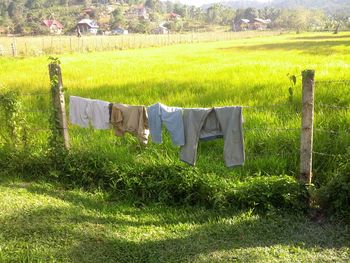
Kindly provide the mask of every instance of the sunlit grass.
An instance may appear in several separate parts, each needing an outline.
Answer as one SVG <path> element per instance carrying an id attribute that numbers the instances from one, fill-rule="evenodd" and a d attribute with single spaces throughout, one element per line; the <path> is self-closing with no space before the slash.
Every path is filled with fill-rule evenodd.
<path id="1" fill-rule="evenodd" d="M 187 107 L 205 107 L 233 105 L 267 106 L 262 108 L 248 108 L 244 110 L 247 161 L 244 167 L 232 170 L 225 169 L 222 157 L 222 140 L 207 144 L 201 143 L 199 151 L 198 168 L 203 171 L 239 179 L 253 174 L 298 174 L 298 161 L 301 97 L 301 81 L 300 72 L 305 69 L 316 69 L 316 80 L 350 79 L 350 33 L 343 33 L 336 36 L 328 33 L 296 34 L 206 43 L 183 44 L 156 48 L 77 54 L 67 54 L 60 56 L 67 102 L 69 95 L 74 95 L 124 103 L 149 105 L 159 101 L 168 105 Z M 166 138 L 164 145 L 151 145 L 141 149 L 133 147 L 135 140 L 130 139 L 126 141 L 115 138 L 110 131 L 95 131 L 71 127 L 71 137 L 73 149 L 88 147 L 102 152 L 118 163 L 127 164 L 143 163 L 178 164 L 178 149 L 172 146 L 170 140 Z M 50 91 L 47 69 L 48 61 L 46 57 L 18 59 L 8 58 L 0 58 L 0 82 L 2 87 L 26 93 Z M 316 128 L 349 131 L 349 111 L 331 111 L 318 107 L 318 103 L 349 105 L 350 99 L 349 84 L 316 84 Z M 315 134 L 315 149 L 332 154 L 346 154 L 350 143 L 350 136 L 339 136 L 333 138 Z M 337 168 L 338 159 L 315 155 L 315 165 L 322 165 L 315 168 L 316 175 L 330 172 Z M 24 106 L 33 109 L 47 109 L 50 105 L 49 96 L 43 98 L 24 97 Z M 47 127 L 47 114 L 33 114 L 31 121 L 35 127 Z M 291 103 L 288 90 L 291 85 L 286 74 L 294 74 L 299 76 Z M 280 107 L 268 107 L 275 104 L 287 104 Z M 278 130 L 286 128 L 291 130 Z"/>
<path id="2" fill-rule="evenodd" d="M 299 215 L 273 213 L 263 216 L 255 214 L 250 211 L 238 212 L 223 212 L 198 208 L 173 208 L 157 205 L 150 205 L 146 207 L 136 207 L 127 203 L 111 201 L 106 194 L 101 192 L 89 193 L 77 190 L 68 191 L 56 185 L 29 183 L 12 179 L 10 180 L 1 180 L 0 193 L 0 262 L 228 262 L 232 261 L 247 262 L 347 262 L 350 256 L 350 233 L 348 227 L 327 222 L 319 224 Z"/>

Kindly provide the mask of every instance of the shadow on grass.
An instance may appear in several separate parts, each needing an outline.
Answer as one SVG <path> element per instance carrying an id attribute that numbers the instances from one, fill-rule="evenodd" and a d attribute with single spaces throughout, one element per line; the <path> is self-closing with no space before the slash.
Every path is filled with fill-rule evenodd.
<path id="1" fill-rule="evenodd" d="M 329 35 L 316 36 L 312 36 L 296 37 L 291 37 L 291 39 L 306 40 L 316 40 L 333 39 L 342 39 L 346 38 L 350 40 L 350 35 L 338 35 L 329 33 Z"/>
<path id="2" fill-rule="evenodd" d="M 215 252 L 229 252 L 236 249 L 270 247 L 277 245 L 282 245 L 306 249 L 339 249 L 350 245 L 350 234 L 349 229 L 342 226 L 326 224 L 320 225 L 308 221 L 305 217 L 293 215 L 276 215 L 263 217 L 242 212 L 222 212 L 193 208 L 189 209 L 161 207 L 152 206 L 141 209 L 118 203 L 111 203 L 73 193 L 29 186 L 27 184 L 26 189 L 34 194 L 49 196 L 65 202 L 61 206 L 49 205 L 34 209 L 19 212 L 0 219 L 0 230 L 3 242 L 17 246 L 17 241 L 28 243 L 26 249 L 41 248 L 41 252 L 41 257 L 52 257 L 77 262 L 190 262 L 200 255 L 209 255 Z M 47 255 L 42 251 L 46 246 L 56 248 Z M 249 255 L 249 262 L 259 262 L 255 255 Z M 224 262 L 232 259 L 224 257 Z"/>
<path id="3" fill-rule="evenodd" d="M 219 49 L 226 52 L 235 51 L 273 51 L 277 50 L 292 51 L 298 51 L 305 54 L 314 55 L 325 55 L 323 56 L 331 55 L 339 51 L 333 49 L 339 46 L 343 46 L 350 47 L 350 40 L 346 41 L 345 40 L 339 41 L 335 41 L 328 40 L 330 41 L 297 41 L 278 43 L 264 44 L 254 45 L 236 46 L 225 48 Z"/>

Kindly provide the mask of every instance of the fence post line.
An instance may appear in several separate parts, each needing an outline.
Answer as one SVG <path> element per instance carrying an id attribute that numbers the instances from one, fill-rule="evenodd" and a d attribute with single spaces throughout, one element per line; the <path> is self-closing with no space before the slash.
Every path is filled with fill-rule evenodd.
<path id="1" fill-rule="evenodd" d="M 72 53 L 72 37 L 70 37 L 69 41 L 70 49 L 70 53 Z"/>
<path id="2" fill-rule="evenodd" d="M 312 161 L 313 139 L 313 134 L 314 112 L 314 95 L 315 81 L 314 83 L 315 71 L 313 70 L 303 70 L 302 73 L 302 121 L 301 134 L 300 157 L 300 182 L 307 184 L 311 184 L 312 180 Z"/>
<path id="3" fill-rule="evenodd" d="M 17 44 L 16 37 L 13 37 L 13 42 L 11 44 L 12 53 L 13 57 L 16 57 L 17 55 Z"/>
<path id="4" fill-rule="evenodd" d="M 65 99 L 64 97 L 63 86 L 61 68 L 58 63 L 49 63 L 49 72 L 51 84 L 52 100 L 53 105 L 54 109 L 54 114 L 55 126 L 63 140 L 64 148 L 68 150 L 69 148 L 69 138 L 67 118 L 66 114 L 65 105 Z"/>

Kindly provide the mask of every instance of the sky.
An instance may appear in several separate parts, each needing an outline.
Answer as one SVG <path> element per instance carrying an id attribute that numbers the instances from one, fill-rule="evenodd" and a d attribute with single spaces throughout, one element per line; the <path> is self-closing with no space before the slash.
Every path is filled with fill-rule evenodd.
<path id="1" fill-rule="evenodd" d="M 173 2 L 180 2 L 184 4 L 192 5 L 201 6 L 205 4 L 219 2 L 223 2 L 228 1 L 230 0 L 173 0 Z M 267 2 L 270 0 L 258 0 L 256 1 L 263 2 Z M 239 0 L 243 2 L 245 1 L 243 0 Z"/>

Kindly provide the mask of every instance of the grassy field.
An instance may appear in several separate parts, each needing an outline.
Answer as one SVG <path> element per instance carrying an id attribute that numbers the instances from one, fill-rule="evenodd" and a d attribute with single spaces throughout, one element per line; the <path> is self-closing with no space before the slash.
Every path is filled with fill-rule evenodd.
<path id="1" fill-rule="evenodd" d="M 116 102 L 149 105 L 159 101 L 169 105 L 188 107 L 205 107 L 231 105 L 260 106 L 244 109 L 244 124 L 247 161 L 242 168 L 226 169 L 222 157 L 223 142 L 219 140 L 200 144 L 197 168 L 190 168 L 209 181 L 223 183 L 240 182 L 260 176 L 266 176 L 266 181 L 273 175 L 286 175 L 294 177 L 298 174 L 299 156 L 301 93 L 300 72 L 305 69 L 316 69 L 316 110 L 314 144 L 314 181 L 318 186 L 324 184 L 349 162 L 350 146 L 349 128 L 350 124 L 350 101 L 349 83 L 328 81 L 350 79 L 350 34 L 313 33 L 284 35 L 204 43 L 183 44 L 154 48 L 79 54 L 65 54 L 60 56 L 67 101 L 70 94 Z M 194 207 L 171 208 L 163 205 L 121 201 L 118 196 L 99 191 L 67 190 L 62 186 L 41 182 L 27 182 L 0 174 L 0 262 L 349 262 L 350 233 L 347 224 L 322 221 L 314 222 L 304 215 L 287 214 L 271 209 L 266 216 L 251 211 L 232 212 Z M 132 136 L 122 139 L 114 137 L 112 131 L 97 131 L 70 126 L 72 153 L 85 152 L 92 172 L 104 173 L 100 163 L 108 165 L 117 171 L 121 166 L 132 170 L 137 167 L 187 167 L 178 160 L 178 149 L 172 146 L 168 135 L 163 144 L 140 147 Z M 46 156 L 50 99 L 46 56 L 17 58 L 0 58 L 0 91 L 13 90 L 19 91 L 30 130 L 28 149 L 34 157 Z M 286 74 L 299 75 L 291 97 L 288 89 L 292 86 Z M 37 163 L 25 171 L 31 173 L 42 164 Z M 14 165 L 20 165 L 31 160 L 21 160 Z M 0 160 L 6 152 L 2 152 L 0 139 Z M 334 105 L 338 108 L 330 108 L 324 105 Z"/>
<path id="2" fill-rule="evenodd" d="M 77 190 L 68 191 L 61 187 L 42 183 L 30 183 L 19 180 L 2 178 L 0 182 L 0 262 L 150 262 L 318 262 L 350 262 L 350 230 L 348 226 L 323 221 L 318 224 L 301 215 L 281 214 L 277 212 L 263 216 L 254 214 L 250 211 L 240 212 L 223 212 L 198 208 L 173 208 L 157 205 L 150 205 L 146 207 L 137 207 L 125 202 L 112 201 L 102 192 L 89 193 Z"/>
<path id="3" fill-rule="evenodd" d="M 165 46 L 177 44 L 192 43 L 206 42 L 227 40 L 247 38 L 261 36 L 277 35 L 279 32 L 270 31 L 264 32 L 247 31 L 245 32 L 231 32 L 216 32 L 194 33 L 159 35 L 134 34 L 115 36 L 84 36 L 79 38 L 75 36 L 45 36 L 23 37 L 0 37 L 0 56 L 17 56 L 21 57 L 46 55 L 68 53 L 79 52 L 83 53 L 88 52 L 120 50 L 140 48 Z M 15 44 L 15 50 L 14 52 L 12 44 Z"/>
<path id="4" fill-rule="evenodd" d="M 198 166 L 202 172 L 240 180 L 252 175 L 276 175 L 283 174 L 294 175 L 298 173 L 301 99 L 301 82 L 299 76 L 294 91 L 294 95 L 291 99 L 288 90 L 291 84 L 286 74 L 299 75 L 303 69 L 316 69 L 316 81 L 350 79 L 350 57 L 349 34 L 332 35 L 327 33 L 287 35 L 207 43 L 177 45 L 158 48 L 66 55 L 61 56 L 64 83 L 67 98 L 72 95 L 101 99 L 114 102 L 149 105 L 159 101 L 168 105 L 188 107 L 205 107 L 229 105 L 265 106 L 245 109 L 244 116 L 245 139 L 247 159 L 245 167 L 229 170 L 224 167 L 222 157 L 222 141 L 216 141 L 200 144 Z M 349 83 L 316 83 L 316 114 L 315 151 L 328 154 L 335 154 L 340 156 L 315 155 L 314 160 L 315 167 L 314 174 L 316 180 L 323 180 L 339 167 L 337 166 L 348 159 L 350 140 L 349 132 L 350 115 L 347 109 L 322 107 L 321 103 L 342 106 L 350 106 Z M 139 164 L 181 164 L 178 160 L 178 149 L 172 146 L 167 136 L 163 145 L 150 145 L 145 148 L 138 148 L 133 138 L 123 140 L 115 138 L 111 131 L 96 131 L 71 127 L 70 133 L 73 149 L 91 149 L 99 152 L 119 164 L 132 166 Z M 3 89 L 18 90 L 24 94 L 49 92 L 49 83 L 47 69 L 47 56 L 21 59 L 0 58 L 0 84 Z M 29 134 L 33 142 L 31 147 L 40 149 L 46 141 L 47 133 L 36 128 L 48 128 L 48 113 L 29 112 L 26 117 L 34 130 Z M 26 110 L 48 110 L 50 106 L 49 94 L 40 96 L 23 96 L 23 103 Z"/>

